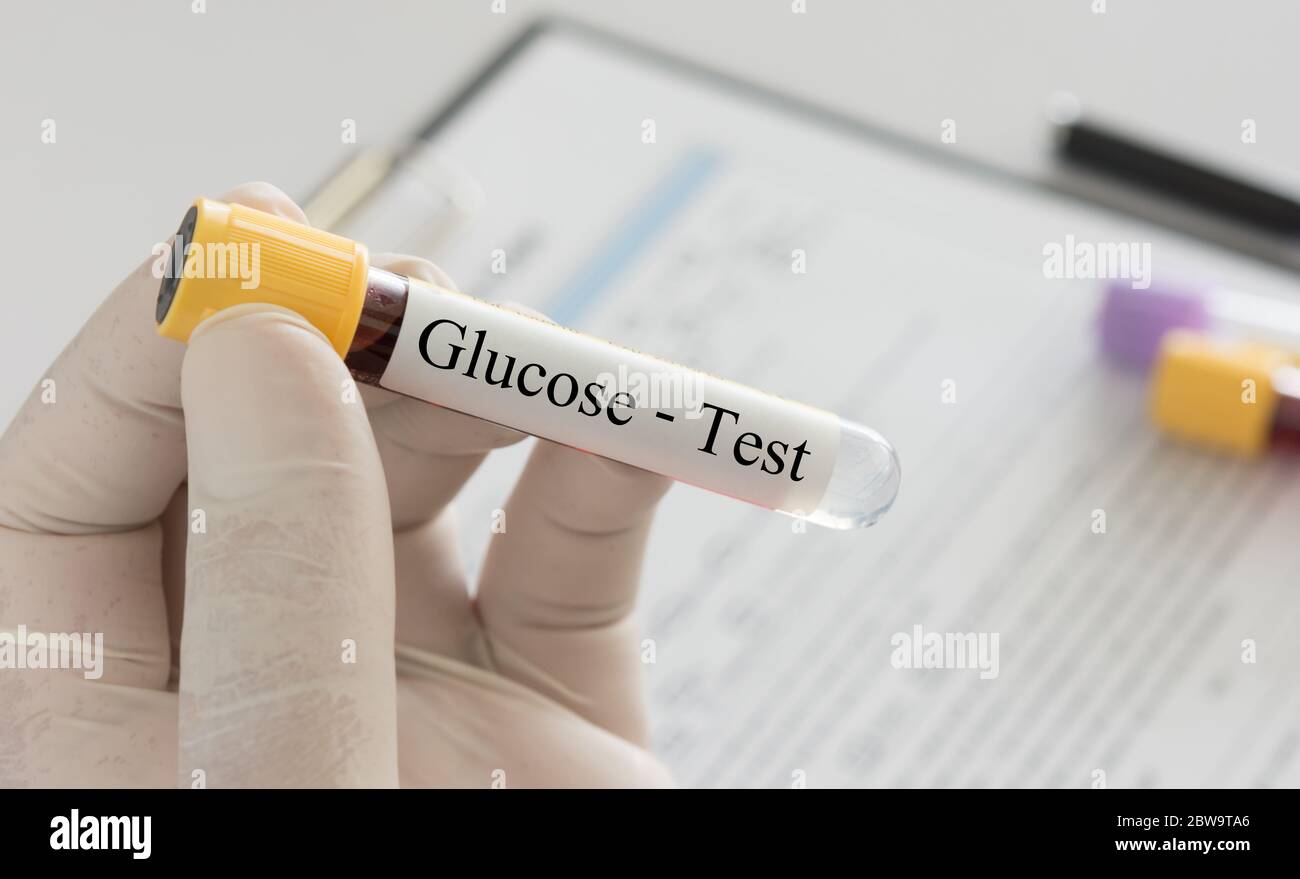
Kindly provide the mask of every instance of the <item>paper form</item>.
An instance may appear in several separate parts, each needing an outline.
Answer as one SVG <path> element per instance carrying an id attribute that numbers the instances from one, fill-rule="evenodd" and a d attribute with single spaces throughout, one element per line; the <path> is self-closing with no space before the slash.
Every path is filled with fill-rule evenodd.
<path id="1" fill-rule="evenodd" d="M 440 130 L 429 148 L 481 186 L 482 209 L 431 253 L 467 293 L 531 305 L 576 328 L 842 414 L 880 431 L 898 447 L 905 474 L 895 510 L 867 532 L 830 532 L 681 485 L 666 498 L 647 553 L 640 616 L 656 660 L 644 666 L 655 726 L 654 746 L 683 784 L 758 786 L 1109 786 L 1294 785 L 1300 782 L 1300 623 L 1298 458 L 1278 454 L 1250 464 L 1164 443 L 1144 418 L 1145 381 L 1100 361 L 1092 322 L 1101 282 L 1044 277 L 1044 245 L 1074 240 L 1149 242 L 1155 276 L 1210 277 L 1266 295 L 1296 295 L 1283 276 L 1147 227 L 835 129 L 564 31 L 537 39 Z M 978 670 L 895 668 L 893 636 L 923 631 L 998 634 L 998 675 L 982 680 Z M 471 560 L 487 545 L 492 510 L 502 505 L 528 449 L 494 453 L 458 504 Z M 377 250 L 401 245 L 347 229 Z M 1242 661 L 1250 641 L 1258 661 Z"/>

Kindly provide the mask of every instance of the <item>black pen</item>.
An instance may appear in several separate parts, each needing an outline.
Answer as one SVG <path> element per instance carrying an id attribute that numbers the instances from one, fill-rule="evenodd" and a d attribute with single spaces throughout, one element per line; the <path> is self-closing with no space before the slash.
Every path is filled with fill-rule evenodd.
<path id="1" fill-rule="evenodd" d="M 1072 96 L 1062 95 L 1054 99 L 1049 116 L 1058 129 L 1057 151 L 1061 157 L 1072 163 L 1090 168 L 1264 231 L 1284 236 L 1300 237 L 1300 201 L 1185 157 L 1179 156 L 1085 117 Z"/>

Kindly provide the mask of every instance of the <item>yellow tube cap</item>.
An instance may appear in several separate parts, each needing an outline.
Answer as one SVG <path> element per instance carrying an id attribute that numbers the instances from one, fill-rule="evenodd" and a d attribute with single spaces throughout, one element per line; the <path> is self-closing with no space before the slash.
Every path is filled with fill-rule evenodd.
<path id="1" fill-rule="evenodd" d="M 1151 416 L 1155 424 L 1170 435 L 1205 447 L 1246 456 L 1258 454 L 1268 444 L 1279 400 L 1271 378 L 1276 370 L 1291 361 L 1287 353 L 1263 345 L 1222 342 L 1191 331 L 1174 331 L 1165 335 L 1153 375 L 1151 394 Z"/>
<path id="2" fill-rule="evenodd" d="M 368 252 L 364 244 L 244 206 L 200 198 L 194 203 L 173 240 L 174 253 L 168 263 L 160 289 L 156 318 L 160 335 L 186 342 L 197 325 L 215 312 L 236 305 L 255 302 L 282 306 L 297 312 L 325 334 L 341 357 L 347 354 L 359 320 L 367 286 Z"/>

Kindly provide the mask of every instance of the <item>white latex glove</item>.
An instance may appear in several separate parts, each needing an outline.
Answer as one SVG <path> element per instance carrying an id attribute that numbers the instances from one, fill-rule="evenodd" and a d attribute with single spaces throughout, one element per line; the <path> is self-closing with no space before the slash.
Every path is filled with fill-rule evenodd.
<path id="1" fill-rule="evenodd" d="M 493 536 L 475 601 L 470 601 L 449 503 L 489 451 L 521 439 L 515 432 L 421 402 L 366 388 L 366 404 L 344 402 L 349 373 L 323 336 L 297 315 L 271 306 L 247 305 L 215 315 L 196 330 L 188 347 L 154 334 L 156 287 L 149 260 L 121 284 L 60 356 L 0 441 L 0 631 L 104 633 L 103 677 L 92 681 L 81 670 L 0 669 L 0 786 L 321 786 L 456 785 L 474 787 L 661 785 L 668 773 L 644 748 L 646 732 L 633 608 L 646 535 L 667 479 L 539 440 L 507 504 L 505 533 Z M 303 223 L 303 212 L 275 187 L 251 183 L 225 197 Z M 450 281 L 427 261 L 396 257 L 376 263 L 444 285 Z M 190 532 L 201 509 L 206 533 Z"/>

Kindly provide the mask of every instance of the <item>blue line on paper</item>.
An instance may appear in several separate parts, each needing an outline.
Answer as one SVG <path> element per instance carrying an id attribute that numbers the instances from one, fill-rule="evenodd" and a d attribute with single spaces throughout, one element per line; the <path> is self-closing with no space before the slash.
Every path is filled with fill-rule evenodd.
<path id="1" fill-rule="evenodd" d="M 572 325 L 579 316 L 605 292 L 614 280 L 690 201 L 714 175 L 721 163 L 721 157 L 716 151 L 696 147 L 681 158 L 665 177 L 596 250 L 592 257 L 553 295 L 544 311 L 553 320 L 562 325 Z"/>

